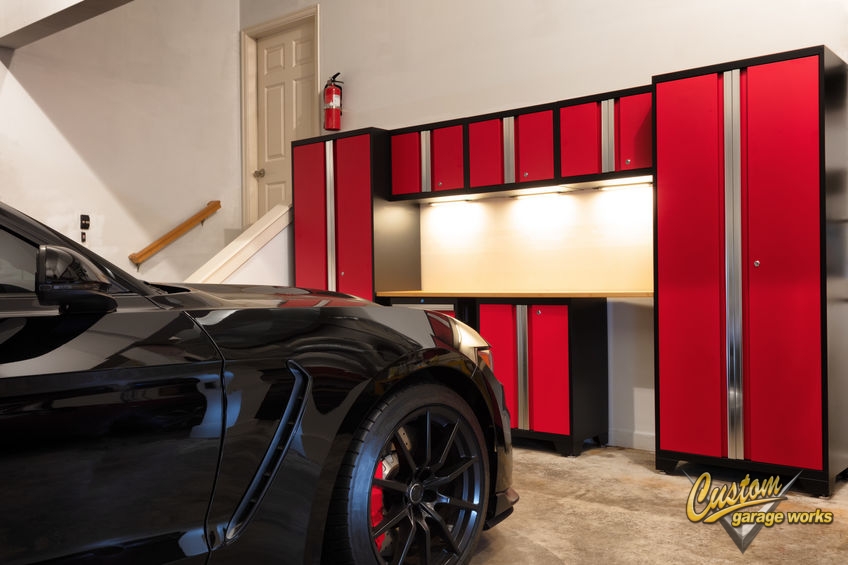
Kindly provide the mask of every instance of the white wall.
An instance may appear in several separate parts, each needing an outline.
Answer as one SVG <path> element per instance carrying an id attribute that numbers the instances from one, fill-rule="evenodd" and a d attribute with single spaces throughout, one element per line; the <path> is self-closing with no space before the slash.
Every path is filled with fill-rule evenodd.
<path id="1" fill-rule="evenodd" d="M 79 3 L 83 0 L 4 0 L 0 5 L 0 37 L 34 23 L 57 12 Z"/>
<path id="2" fill-rule="evenodd" d="M 611 445 L 625 446 L 653 451 L 655 447 L 654 356 L 653 321 L 653 298 L 608 299 L 609 375 L 609 440 Z"/>
<path id="3" fill-rule="evenodd" d="M 259 250 L 243 265 L 235 272 L 224 280 L 224 283 L 243 284 L 289 286 L 294 284 L 291 275 L 293 260 L 291 246 L 293 239 L 293 229 L 291 225 L 285 228 Z"/>
<path id="4" fill-rule="evenodd" d="M 675 0 L 605 0 L 592 2 L 576 0 L 430 0 L 426 1 L 376 0 L 369 1 L 323 0 L 320 5 L 320 49 L 322 78 L 340 70 L 344 81 L 344 129 L 372 126 L 391 128 L 466 116 L 649 84 L 653 75 L 821 44 L 848 60 L 848 0 L 715 0 L 698 2 Z M 251 25 L 316 3 L 310 0 L 241 0 L 242 25 Z"/>
<path id="5" fill-rule="evenodd" d="M 222 209 L 200 226 L 140 267 L 139 276 L 149 280 L 181 280 L 224 246 L 224 230 L 241 228 L 238 0 L 137 0 L 12 52 L 0 67 L 0 199 L 78 239 L 80 212 L 92 215 L 88 246 L 134 273 L 135 267 L 126 258 L 201 209 L 209 200 L 222 200 Z"/>

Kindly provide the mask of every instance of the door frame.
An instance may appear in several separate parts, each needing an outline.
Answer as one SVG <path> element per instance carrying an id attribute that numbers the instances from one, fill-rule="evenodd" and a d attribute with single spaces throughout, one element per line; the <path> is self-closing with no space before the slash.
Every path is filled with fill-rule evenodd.
<path id="1" fill-rule="evenodd" d="M 319 9 L 317 4 L 294 13 L 244 29 L 240 33 L 241 55 L 241 97 L 242 173 L 242 226 L 247 227 L 258 219 L 258 181 L 253 176 L 254 167 L 258 160 L 257 133 L 258 129 L 257 78 L 257 44 L 260 39 L 282 32 L 291 27 L 298 26 L 311 21 L 314 37 L 313 57 L 316 69 L 313 88 L 314 95 L 319 98 L 320 92 L 319 35 L 318 17 Z M 319 116 L 317 112 L 314 118 L 316 127 L 315 131 L 320 131 Z"/>

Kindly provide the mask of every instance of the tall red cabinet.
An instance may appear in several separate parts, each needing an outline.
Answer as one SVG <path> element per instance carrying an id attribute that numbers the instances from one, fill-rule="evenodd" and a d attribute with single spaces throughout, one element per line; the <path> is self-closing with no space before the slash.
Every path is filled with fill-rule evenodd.
<path id="1" fill-rule="evenodd" d="M 846 148 L 832 124 L 845 107 L 845 65 L 825 48 L 814 48 L 654 77 L 656 227 L 655 246 L 657 468 L 670 471 L 680 461 L 706 461 L 749 470 L 793 475 L 802 470 L 800 482 L 810 491 L 829 495 L 833 477 L 848 466 L 848 423 L 843 416 L 848 360 L 834 330 L 845 327 L 848 314 L 839 295 L 846 280 Z"/>
<path id="2" fill-rule="evenodd" d="M 387 288 L 420 288 L 420 233 L 417 205 L 390 202 L 391 168 L 389 164 L 390 141 L 387 131 L 375 128 L 356 130 L 292 142 L 293 168 L 293 191 L 294 277 L 296 286 L 315 289 L 336 291 L 372 300 L 381 283 Z"/>

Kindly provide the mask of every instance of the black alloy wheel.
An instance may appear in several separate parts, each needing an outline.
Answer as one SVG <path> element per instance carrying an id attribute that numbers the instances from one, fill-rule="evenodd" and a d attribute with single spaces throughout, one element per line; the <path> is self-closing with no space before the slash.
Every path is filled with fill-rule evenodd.
<path id="1" fill-rule="evenodd" d="M 349 476 L 343 471 L 336 489 L 337 502 L 346 509 L 333 521 L 338 527 L 345 518 L 345 558 L 340 562 L 400 565 L 460 564 L 470 559 L 484 523 L 489 484 L 487 452 L 479 423 L 470 408 L 456 393 L 440 385 L 423 384 L 410 387 L 391 397 L 380 405 L 362 427 L 347 456 Z"/>

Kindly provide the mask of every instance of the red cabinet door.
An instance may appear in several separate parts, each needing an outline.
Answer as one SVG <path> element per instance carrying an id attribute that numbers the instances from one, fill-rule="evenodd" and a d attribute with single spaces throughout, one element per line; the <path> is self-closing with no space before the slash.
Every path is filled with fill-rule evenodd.
<path id="1" fill-rule="evenodd" d="M 560 108 L 560 138 L 561 168 L 562 176 L 570 176 L 600 173 L 602 165 L 601 148 L 601 120 L 600 101 L 570 106 Z"/>
<path id="2" fill-rule="evenodd" d="M 491 345 L 494 363 L 495 375 L 504 387 L 506 405 L 511 417 L 511 427 L 518 428 L 518 391 L 516 310 L 514 305 L 506 304 L 480 304 L 479 309 L 480 335 Z"/>
<path id="3" fill-rule="evenodd" d="M 820 200 L 819 57 L 810 57 L 750 67 L 743 79 L 743 106 L 747 111 L 747 131 L 743 130 L 743 154 L 747 154 L 743 180 L 743 265 L 743 333 L 745 339 L 745 458 L 760 462 L 822 470 L 822 329 L 820 225 Z"/>
<path id="4" fill-rule="evenodd" d="M 504 180 L 503 147 L 503 125 L 501 119 L 491 119 L 469 124 L 469 164 L 470 184 L 471 188 L 503 184 Z"/>
<path id="5" fill-rule="evenodd" d="M 515 168 L 516 182 L 527 182 L 552 179 L 554 175 L 553 158 L 553 109 L 515 116 Z"/>
<path id="6" fill-rule="evenodd" d="M 434 129 L 431 133 L 431 153 L 432 191 L 457 189 L 464 188 L 464 154 L 463 129 L 461 125 Z"/>
<path id="7" fill-rule="evenodd" d="M 652 141 L 653 137 L 652 110 L 652 93 L 644 93 L 619 98 L 615 102 L 615 170 L 626 170 L 652 167 Z"/>
<path id="8" fill-rule="evenodd" d="M 720 76 L 713 74 L 656 84 L 657 106 L 656 131 L 657 141 L 656 222 L 658 375 L 659 449 L 719 457 L 726 455 L 727 431 L 726 423 L 727 403 L 726 398 L 724 268 L 723 102 Z"/>
<path id="9" fill-rule="evenodd" d="M 293 150 L 293 191 L 295 286 L 327 290 L 327 243 L 325 157 L 324 142 L 311 144 L 295 146 Z"/>
<path id="10" fill-rule="evenodd" d="M 338 139 L 335 143 L 335 205 L 336 227 L 336 277 L 338 291 L 373 300 L 372 208 L 371 193 L 371 169 L 370 135 L 366 134 Z"/>
<path id="11" fill-rule="evenodd" d="M 568 307 L 564 305 L 528 306 L 528 347 L 529 421 L 532 431 L 570 435 L 570 398 L 568 344 Z"/>
<path id="12" fill-rule="evenodd" d="M 393 195 L 421 193 L 421 169 L 420 136 L 418 132 L 407 133 L 391 136 L 391 178 L 392 182 L 391 191 Z"/>

